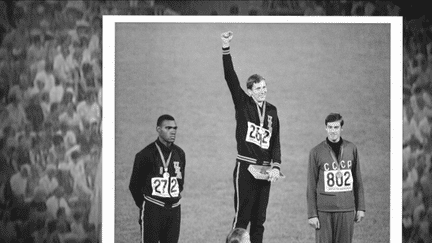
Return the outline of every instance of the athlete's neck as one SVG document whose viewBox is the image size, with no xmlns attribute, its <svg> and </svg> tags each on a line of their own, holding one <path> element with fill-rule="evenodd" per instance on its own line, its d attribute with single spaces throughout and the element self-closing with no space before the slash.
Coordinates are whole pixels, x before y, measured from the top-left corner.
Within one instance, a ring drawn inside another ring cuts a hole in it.
<svg viewBox="0 0 432 243">
<path fill-rule="evenodd" d="M 158 137 L 158 140 L 164 145 L 169 148 L 172 144 L 171 142 L 168 142 L 163 139 L 160 137 Z"/>
<path fill-rule="evenodd" d="M 255 102 L 261 107 L 262 107 L 262 106 L 264 102 L 265 101 L 259 101 L 254 97 L 252 97 Z"/>
</svg>

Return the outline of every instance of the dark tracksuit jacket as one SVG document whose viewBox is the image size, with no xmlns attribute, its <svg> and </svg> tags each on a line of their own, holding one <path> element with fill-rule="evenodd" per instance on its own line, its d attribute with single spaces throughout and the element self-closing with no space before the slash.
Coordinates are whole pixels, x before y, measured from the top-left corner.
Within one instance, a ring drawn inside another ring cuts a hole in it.
<svg viewBox="0 0 432 243">
<path fill-rule="evenodd" d="M 229 47 L 223 49 L 223 63 L 225 79 L 229 88 L 235 106 L 236 130 L 237 152 L 238 150 L 237 160 L 245 163 L 261 165 L 268 165 L 272 162 L 274 167 L 280 168 L 281 159 L 281 155 L 279 131 L 280 131 L 276 107 L 268 102 L 265 102 L 266 108 L 264 120 L 264 127 L 266 130 L 264 136 L 264 141 L 261 146 L 257 139 L 257 128 L 260 124 L 259 116 L 256 103 L 253 98 L 246 94 L 240 85 L 239 80 L 234 69 Z M 261 111 L 264 108 L 260 107 Z"/>
<path fill-rule="evenodd" d="M 224 75 L 234 103 L 236 123 L 237 161 L 233 174 L 233 178 L 235 192 L 234 199 L 235 215 L 232 227 L 247 228 L 250 221 L 250 230 L 251 242 L 262 242 L 264 229 L 263 225 L 266 219 L 266 211 L 269 198 L 270 186 L 270 182 L 262 180 L 255 179 L 248 170 L 249 165 L 272 165 L 273 168 L 280 168 L 281 160 L 281 155 L 279 131 L 279 121 L 276 107 L 266 101 L 263 107 L 258 107 L 253 98 L 247 95 L 240 85 L 239 80 L 234 70 L 231 56 L 228 48 L 223 48 L 223 59 Z M 264 132 L 261 135 L 257 132 L 260 126 L 260 118 L 258 109 L 263 113 L 265 105 L 265 113 L 263 123 Z"/>
<path fill-rule="evenodd" d="M 132 173 L 129 186 L 130 191 L 137 206 L 141 209 L 144 200 L 162 207 L 177 206 L 181 198 L 181 193 L 183 189 L 185 173 L 185 163 L 186 165 L 185 152 L 178 146 L 173 143 L 169 149 L 157 139 L 157 140 L 146 147 L 136 154 Z M 176 186 L 174 181 L 170 180 L 166 185 L 154 180 L 152 186 L 152 178 L 159 178 L 163 177 L 164 170 L 164 166 L 155 143 L 157 143 L 161 149 L 165 160 L 167 160 L 171 151 L 172 153 L 168 168 L 169 176 L 177 178 L 178 188 L 179 192 L 176 192 Z"/>
</svg>

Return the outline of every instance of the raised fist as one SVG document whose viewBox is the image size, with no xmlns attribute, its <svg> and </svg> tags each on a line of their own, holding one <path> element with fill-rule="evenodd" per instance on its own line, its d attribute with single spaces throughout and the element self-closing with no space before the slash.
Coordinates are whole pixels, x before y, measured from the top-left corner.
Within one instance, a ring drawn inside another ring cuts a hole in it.
<svg viewBox="0 0 432 243">
<path fill-rule="evenodd" d="M 233 37 L 233 33 L 232 31 L 228 31 L 226 32 L 225 32 L 221 34 L 221 38 L 223 42 L 223 46 L 229 46 L 229 43 Z"/>
</svg>

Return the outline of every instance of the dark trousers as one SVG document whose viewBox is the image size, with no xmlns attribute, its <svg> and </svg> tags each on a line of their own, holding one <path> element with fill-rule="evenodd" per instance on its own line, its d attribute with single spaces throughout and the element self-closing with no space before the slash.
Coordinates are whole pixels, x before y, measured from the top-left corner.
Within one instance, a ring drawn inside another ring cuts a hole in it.
<svg viewBox="0 0 432 243">
<path fill-rule="evenodd" d="M 141 231 L 141 243 L 177 243 L 179 239 L 180 230 L 181 212 L 181 205 L 173 208 L 162 207 L 158 205 L 148 202 L 144 201 L 141 213 L 140 225 Z"/>
<path fill-rule="evenodd" d="M 355 211 L 343 212 L 326 212 L 318 211 L 318 216 L 320 224 L 320 229 L 316 231 L 316 243 L 339 243 L 341 242 L 346 243 L 351 243 L 353 237 L 354 227 Z"/>
<path fill-rule="evenodd" d="M 248 170 L 249 164 L 240 162 L 237 162 L 234 172 L 234 180 L 233 178 L 235 192 L 234 193 L 234 199 L 235 217 L 233 223 L 233 228 L 242 228 L 246 229 L 250 222 L 250 235 L 251 243 L 261 243 L 263 239 L 264 225 L 263 225 L 266 219 L 266 211 L 269 199 L 270 185 L 272 184 L 268 181 L 255 179 Z"/>
</svg>

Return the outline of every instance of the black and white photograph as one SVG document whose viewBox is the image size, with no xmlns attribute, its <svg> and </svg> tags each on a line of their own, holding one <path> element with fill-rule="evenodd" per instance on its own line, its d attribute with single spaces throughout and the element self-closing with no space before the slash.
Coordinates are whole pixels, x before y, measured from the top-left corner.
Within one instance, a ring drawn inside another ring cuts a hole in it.
<svg viewBox="0 0 432 243">
<path fill-rule="evenodd" d="M 116 147 L 108 153 L 116 158 L 110 173 L 114 174 L 115 208 L 114 218 L 115 242 L 137 242 L 143 239 L 153 242 L 227 242 L 232 235 L 243 235 L 247 242 L 312 242 L 320 240 L 352 242 L 390 242 L 391 216 L 398 217 L 398 213 L 392 215 L 391 195 L 401 198 L 399 175 L 392 173 L 402 171 L 401 158 L 395 160 L 391 151 L 391 141 L 399 141 L 390 118 L 396 114 L 402 115 L 402 77 L 394 74 L 395 60 L 401 64 L 402 28 L 401 19 L 347 20 L 343 18 L 260 18 L 236 17 L 220 19 L 187 17 L 181 18 L 106 17 L 103 22 L 113 30 L 103 36 L 111 39 L 104 47 L 104 55 L 109 51 L 104 71 L 111 75 L 114 110 L 114 134 L 108 134 Z M 399 107 L 395 107 L 392 99 L 399 99 Z M 390 184 L 396 175 L 399 184 Z M 397 85 L 399 97 L 392 90 Z"/>
</svg>

